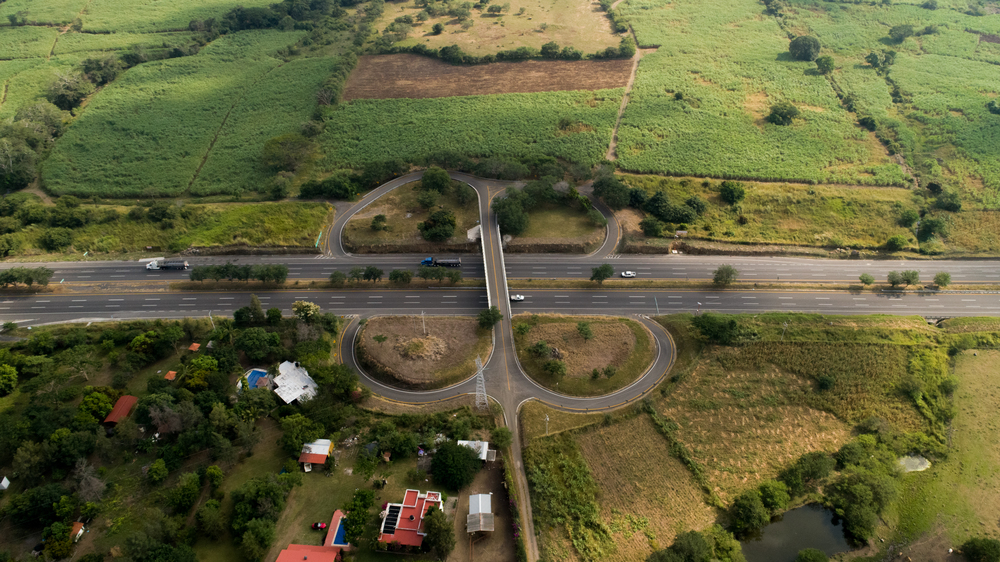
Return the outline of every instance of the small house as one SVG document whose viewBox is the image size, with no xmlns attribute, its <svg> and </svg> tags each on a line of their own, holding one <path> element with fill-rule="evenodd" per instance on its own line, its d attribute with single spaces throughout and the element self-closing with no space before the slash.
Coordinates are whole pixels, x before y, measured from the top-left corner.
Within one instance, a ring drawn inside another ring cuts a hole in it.
<svg viewBox="0 0 1000 562">
<path fill-rule="evenodd" d="M 78 542 L 82 537 L 84 533 L 84 524 L 81 522 L 74 522 L 71 530 L 70 537 L 74 543 Z"/>
<path fill-rule="evenodd" d="M 345 515 L 341 510 L 336 510 L 330 523 L 326 537 L 322 546 L 314 545 L 307 545 L 289 544 L 287 548 L 280 552 L 275 562 L 288 562 L 308 560 L 312 562 L 336 562 L 342 559 L 341 555 L 342 551 L 348 551 L 352 548 L 345 538 L 345 532 L 342 521 Z"/>
<path fill-rule="evenodd" d="M 456 442 L 458 445 L 467 447 L 475 451 L 480 460 L 484 461 L 488 460 L 489 454 L 489 443 L 484 441 L 472 441 L 460 440 Z"/>
<path fill-rule="evenodd" d="M 285 361 L 278 366 L 279 374 L 273 380 L 275 393 L 287 404 L 297 400 L 301 402 L 307 401 L 315 396 L 317 389 L 317 384 L 299 362 L 291 362 Z"/>
<path fill-rule="evenodd" d="M 129 416 L 131 412 L 138 400 L 137 397 L 129 395 L 123 395 L 115 403 L 112 410 L 104 420 L 104 424 L 116 424 L 125 418 Z"/>
<path fill-rule="evenodd" d="M 420 547 L 426 533 L 423 526 L 423 520 L 428 510 L 436 507 L 440 508 L 442 504 L 441 493 L 432 491 L 422 493 L 418 490 L 409 489 L 405 491 L 402 503 L 389 503 L 381 515 L 382 520 L 378 537 L 378 541 L 386 544 L 395 543 L 405 546 Z"/>
<path fill-rule="evenodd" d="M 164 377 L 166 380 L 171 381 L 175 380 L 177 373 L 176 371 L 168 371 Z"/>
<path fill-rule="evenodd" d="M 469 501 L 469 514 L 467 517 L 467 532 L 471 534 L 477 532 L 486 531 L 490 532 L 494 531 L 494 517 L 491 506 L 492 494 L 478 494 L 470 496 Z"/>
<path fill-rule="evenodd" d="M 3 477 L 0 481 L 0 491 L 9 489 L 10 482 L 7 477 Z"/>
<path fill-rule="evenodd" d="M 198 343 L 193 343 L 189 346 L 188 350 L 192 352 L 198 352 L 202 344 Z"/>
<path fill-rule="evenodd" d="M 301 463 L 305 472 L 311 472 L 314 464 L 322 465 L 326 463 L 327 459 L 332 448 L 332 441 L 327 439 L 319 439 L 311 443 L 304 444 L 298 462 Z"/>
</svg>

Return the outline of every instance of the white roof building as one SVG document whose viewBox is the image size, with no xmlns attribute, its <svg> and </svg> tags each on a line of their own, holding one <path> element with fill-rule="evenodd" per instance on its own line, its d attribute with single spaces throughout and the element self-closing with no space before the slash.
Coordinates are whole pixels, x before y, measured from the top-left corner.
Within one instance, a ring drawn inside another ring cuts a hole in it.
<svg viewBox="0 0 1000 562">
<path fill-rule="evenodd" d="M 4 490 L 8 489 L 10 482 L 7 477 L 3 477 L 0 481 L 0 490 Z"/>
<path fill-rule="evenodd" d="M 473 441 L 459 440 L 456 444 L 473 449 L 481 460 L 486 461 L 487 459 L 489 446 L 488 442 L 482 441 Z"/>
<path fill-rule="evenodd" d="M 314 397 L 317 390 L 317 384 L 308 374 L 306 370 L 297 362 L 293 363 L 287 361 L 278 365 L 279 375 L 274 378 L 275 392 L 286 404 L 297 400 L 304 402 Z"/>
<path fill-rule="evenodd" d="M 469 497 L 469 514 L 467 517 L 467 532 L 472 533 L 482 531 L 494 531 L 494 517 L 491 506 L 492 494 L 476 494 Z"/>
</svg>

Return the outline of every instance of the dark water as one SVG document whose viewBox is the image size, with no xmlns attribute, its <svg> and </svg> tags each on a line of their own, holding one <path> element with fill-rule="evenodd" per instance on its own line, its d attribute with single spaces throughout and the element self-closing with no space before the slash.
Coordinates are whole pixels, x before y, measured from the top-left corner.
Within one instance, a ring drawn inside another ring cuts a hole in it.
<svg viewBox="0 0 1000 562">
<path fill-rule="evenodd" d="M 828 556 L 850 550 L 850 546 L 845 538 L 840 520 L 834 523 L 834 513 L 819 505 L 811 504 L 787 512 L 764 528 L 759 536 L 747 539 L 741 543 L 747 562 L 793 562 L 799 551 L 808 548 L 814 548 L 825 552 Z"/>
</svg>

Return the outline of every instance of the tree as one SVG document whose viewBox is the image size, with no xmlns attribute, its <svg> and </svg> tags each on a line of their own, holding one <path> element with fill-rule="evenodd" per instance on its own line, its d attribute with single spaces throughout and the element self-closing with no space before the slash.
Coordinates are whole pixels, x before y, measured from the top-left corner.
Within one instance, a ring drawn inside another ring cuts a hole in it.
<svg viewBox="0 0 1000 562">
<path fill-rule="evenodd" d="M 363 279 L 367 281 L 378 282 L 380 281 L 384 274 L 383 270 L 375 266 L 366 266 L 363 276 Z"/>
<path fill-rule="evenodd" d="M 389 281 L 394 283 L 403 284 L 408 284 L 412 281 L 413 273 L 409 270 L 395 269 L 390 272 L 389 277 Z"/>
<path fill-rule="evenodd" d="M 567 367 L 565 362 L 553 359 L 546 362 L 543 367 L 543 370 L 551 376 L 557 378 L 563 378 L 567 373 Z"/>
<path fill-rule="evenodd" d="M 485 329 L 492 327 L 503 318 L 502 314 L 497 306 L 493 306 L 488 309 L 481 311 L 477 316 L 479 327 Z"/>
<path fill-rule="evenodd" d="M 692 319 L 692 323 L 708 340 L 726 345 L 730 344 L 737 338 L 739 331 L 739 324 L 735 318 L 713 313 L 707 312 L 704 314 L 696 316 Z"/>
<path fill-rule="evenodd" d="M 316 148 L 316 144 L 299 133 L 291 133 L 272 138 L 265 142 L 262 153 L 262 158 L 264 165 L 276 172 L 281 171 L 295 172 L 301 166 L 313 158 Z"/>
<path fill-rule="evenodd" d="M 577 331 L 585 341 L 589 341 L 593 337 L 593 333 L 589 323 L 587 322 L 577 322 Z"/>
<path fill-rule="evenodd" d="M 901 276 L 902 280 L 906 286 L 918 284 L 919 282 L 919 272 L 915 270 L 907 270 L 902 272 Z"/>
<path fill-rule="evenodd" d="M 889 32 L 889 36 L 894 42 L 899 43 L 903 42 L 905 39 L 914 35 L 914 30 L 912 25 L 904 24 L 892 26 Z"/>
<path fill-rule="evenodd" d="M 868 286 L 874 283 L 875 280 L 873 276 L 867 273 L 864 273 L 860 275 L 859 279 L 863 285 Z"/>
<path fill-rule="evenodd" d="M 735 530 L 738 535 L 744 535 L 755 532 L 770 523 L 770 513 L 762 502 L 760 492 L 755 489 L 745 492 L 736 498 L 730 509 Z"/>
<path fill-rule="evenodd" d="M 282 430 L 284 434 L 282 441 L 286 451 L 291 455 L 296 455 L 300 454 L 305 443 L 312 442 L 322 437 L 325 430 L 322 424 L 317 423 L 299 413 L 282 418 L 281 423 Z"/>
<path fill-rule="evenodd" d="M 440 35 L 444 30 L 444 25 L 441 23 L 435 23 L 432 28 L 432 33 L 435 35 Z"/>
<path fill-rule="evenodd" d="M 16 369 L 12 366 L 4 364 L 0 366 L 0 396 L 5 396 L 13 392 L 17 385 L 18 379 Z"/>
<path fill-rule="evenodd" d="M 722 265 L 713 272 L 713 283 L 718 286 L 723 287 L 730 285 L 737 280 L 739 273 L 737 269 L 730 265 Z"/>
<path fill-rule="evenodd" d="M 210 465 L 205 472 L 205 477 L 209 484 L 212 490 L 217 490 L 222 484 L 224 480 L 224 474 L 220 467 L 216 465 Z"/>
<path fill-rule="evenodd" d="M 39 240 L 40 245 L 45 249 L 49 251 L 61 251 L 70 246 L 73 240 L 73 231 L 68 228 L 49 228 L 44 231 Z"/>
<path fill-rule="evenodd" d="M 800 36 L 793 39 L 789 45 L 789 51 L 795 59 L 803 61 L 815 61 L 819 54 L 821 47 L 819 40 L 811 36 Z"/>
<path fill-rule="evenodd" d="M 307 301 L 295 301 L 292 306 L 293 313 L 302 321 L 308 323 L 314 320 L 320 313 L 320 306 Z M 354 272 L 352 269 L 352 276 Z M 364 275 L 363 271 L 361 275 Z"/>
<path fill-rule="evenodd" d="M 250 520 L 240 542 L 240 549 L 245 558 L 253 562 L 258 562 L 263 559 L 274 540 L 276 532 L 274 521 L 259 518 Z"/>
<path fill-rule="evenodd" d="M 665 225 L 655 217 L 651 216 L 647 216 L 640 221 L 639 225 L 645 236 L 650 237 L 658 237 L 662 236 Z"/>
<path fill-rule="evenodd" d="M 905 237 L 901 235 L 894 235 L 887 240 L 885 244 L 885 250 L 892 252 L 899 251 L 906 247 L 907 241 Z"/>
<path fill-rule="evenodd" d="M 225 531 L 225 520 L 221 508 L 221 504 L 218 500 L 210 499 L 197 511 L 197 522 L 199 531 L 213 539 L 219 538 Z"/>
<path fill-rule="evenodd" d="M 816 549 L 808 548 L 799 552 L 796 557 L 794 562 L 828 562 L 829 559 L 823 551 Z"/>
<path fill-rule="evenodd" d="M 234 345 L 237 349 L 244 352 L 250 361 L 260 361 L 272 353 L 272 351 L 280 347 L 281 342 L 280 337 L 277 333 L 268 333 L 265 329 L 258 327 L 244 329 L 237 338 Z"/>
<path fill-rule="evenodd" d="M 458 491 L 470 484 L 474 478 L 476 473 L 481 467 L 481 462 L 476 452 L 470 448 L 459 445 L 452 441 L 446 441 L 439 446 L 431 461 L 431 472 L 435 483 L 443 486 L 450 490 Z"/>
<path fill-rule="evenodd" d="M 939 287 L 946 287 L 950 284 L 951 280 L 951 275 L 946 272 L 940 272 L 935 275 L 934 280 L 934 284 Z"/>
<path fill-rule="evenodd" d="M 559 45 L 554 42 L 549 42 L 542 45 L 540 51 L 542 58 L 551 59 L 556 59 L 559 57 L 560 49 Z M 497 10 L 496 9 L 497 14 L 500 10 L 500 6 L 496 6 Z M 494 6 L 490 6 L 491 11 Z"/>
<path fill-rule="evenodd" d="M 46 97 L 49 101 L 60 109 L 68 111 L 76 107 L 89 95 L 95 90 L 94 84 L 88 80 L 84 74 L 78 72 L 64 73 L 58 72 L 55 79 L 49 86 Z"/>
<path fill-rule="evenodd" d="M 895 287 L 903 282 L 902 277 L 898 272 L 894 271 L 890 271 L 887 275 L 887 282 L 893 287 Z"/>
<path fill-rule="evenodd" d="M 175 511 L 175 513 L 187 513 L 190 509 L 197 501 L 200 490 L 200 479 L 196 473 L 185 473 L 180 476 L 178 484 L 170 491 L 169 500 L 171 506 Z"/>
<path fill-rule="evenodd" d="M 1000 562 L 1000 543 L 997 539 L 981 537 L 968 539 L 961 547 L 961 553 L 971 562 Z"/>
<path fill-rule="evenodd" d="M 387 336 L 381 335 L 374 335 L 372 339 L 377 342 L 380 346 L 384 344 L 384 342 L 388 340 Z"/>
<path fill-rule="evenodd" d="M 421 188 L 425 190 L 432 190 L 442 194 L 446 194 L 451 186 L 451 179 L 447 171 L 439 167 L 431 166 L 426 170 L 421 178 Z"/>
<path fill-rule="evenodd" d="M 608 279 L 614 275 L 614 268 L 609 264 L 603 264 L 600 266 L 592 268 L 592 274 L 590 278 L 591 281 L 596 281 L 600 285 L 602 285 L 604 280 Z"/>
<path fill-rule="evenodd" d="M 491 430 L 490 437 L 491 441 L 497 449 L 505 449 L 510 446 L 513 440 L 513 435 L 510 429 L 506 427 L 497 427 Z"/>
<path fill-rule="evenodd" d="M 456 542 L 454 530 L 454 526 L 447 518 L 443 511 L 437 507 L 433 507 L 425 514 L 423 522 L 425 534 L 424 543 L 427 548 L 434 552 L 437 557 L 442 560 L 446 559 L 455 546 Z"/>
<path fill-rule="evenodd" d="M 340 271 L 334 271 L 329 278 L 330 283 L 335 287 L 342 287 L 345 283 L 347 279 L 347 275 Z"/>
<path fill-rule="evenodd" d="M 275 326 L 281 323 L 282 317 L 282 313 L 281 309 L 276 307 L 272 307 L 267 310 L 266 315 L 266 321 L 268 325 Z"/>
<path fill-rule="evenodd" d="M 910 209 L 906 209 L 901 213 L 897 223 L 900 226 L 906 228 L 911 228 L 915 222 L 919 220 L 919 214 L 916 210 Z"/>
<path fill-rule="evenodd" d="M 723 200 L 731 205 L 735 205 L 744 199 L 746 192 L 743 183 L 731 181 L 723 181 L 720 187 L 720 196 Z"/>
<path fill-rule="evenodd" d="M 441 209 L 433 213 L 424 221 L 418 224 L 418 228 L 425 239 L 429 241 L 436 242 L 446 241 L 454 235 L 456 224 L 456 218 L 453 212 L 447 209 Z"/>
<path fill-rule="evenodd" d="M 519 199 L 516 199 L 509 196 L 493 201 L 492 207 L 496 215 L 499 228 L 502 234 L 519 235 L 528 227 L 529 219 L 527 214 L 524 210 Z"/>
<path fill-rule="evenodd" d="M 818 71 L 822 74 L 826 75 L 833 71 L 835 67 L 835 63 L 832 56 L 827 55 L 825 56 L 818 57 L 815 61 Z"/>
<path fill-rule="evenodd" d="M 382 214 L 377 214 L 372 220 L 370 226 L 371 230 L 378 231 L 383 231 L 388 230 L 387 219 L 386 215 Z"/>
<path fill-rule="evenodd" d="M 791 124 L 795 118 L 801 114 L 797 107 L 790 102 L 786 101 L 781 101 L 771 106 L 769 115 L 766 117 L 767 121 L 775 125 L 786 126 Z"/>
<path fill-rule="evenodd" d="M 758 487 L 763 505 L 773 513 L 777 513 L 785 509 L 790 501 L 790 497 L 785 483 L 773 480 L 767 480 Z"/>
<path fill-rule="evenodd" d="M 146 476 L 149 482 L 154 485 L 157 485 L 165 480 L 168 474 L 168 471 L 164 459 L 157 459 L 152 463 L 147 471 Z"/>
<path fill-rule="evenodd" d="M 260 325 L 264 324 L 266 317 L 259 298 L 254 294 L 252 294 L 249 309 L 250 323 L 253 325 Z"/>
<path fill-rule="evenodd" d="M 417 197 L 417 201 L 420 206 L 425 209 L 429 209 L 433 207 L 437 204 L 438 196 L 439 196 L 438 192 L 431 190 L 424 190 Z"/>
</svg>

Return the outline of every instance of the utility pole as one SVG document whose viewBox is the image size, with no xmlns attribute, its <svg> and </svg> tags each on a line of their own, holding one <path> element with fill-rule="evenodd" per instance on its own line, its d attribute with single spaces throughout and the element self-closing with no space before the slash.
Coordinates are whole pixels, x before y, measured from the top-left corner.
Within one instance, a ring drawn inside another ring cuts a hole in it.
<svg viewBox="0 0 1000 562">
<path fill-rule="evenodd" d="M 783 341 L 783 338 L 787 330 L 788 324 L 789 323 L 785 322 L 783 324 L 784 329 L 783 330 L 782 336 L 780 341 L 784 342 Z"/>
<path fill-rule="evenodd" d="M 422 309 L 421 314 L 421 318 L 423 330 L 423 333 L 426 337 L 426 326 L 424 316 L 424 312 Z"/>
<path fill-rule="evenodd" d="M 549 420 L 549 416 L 547 415 L 545 417 L 546 431 L 546 435 L 547 437 L 549 433 L 548 426 Z"/>
<path fill-rule="evenodd" d="M 212 312 L 211 310 L 208 316 L 212 325 L 212 329 L 214 330 L 215 328 L 214 321 L 212 318 Z"/>
</svg>

